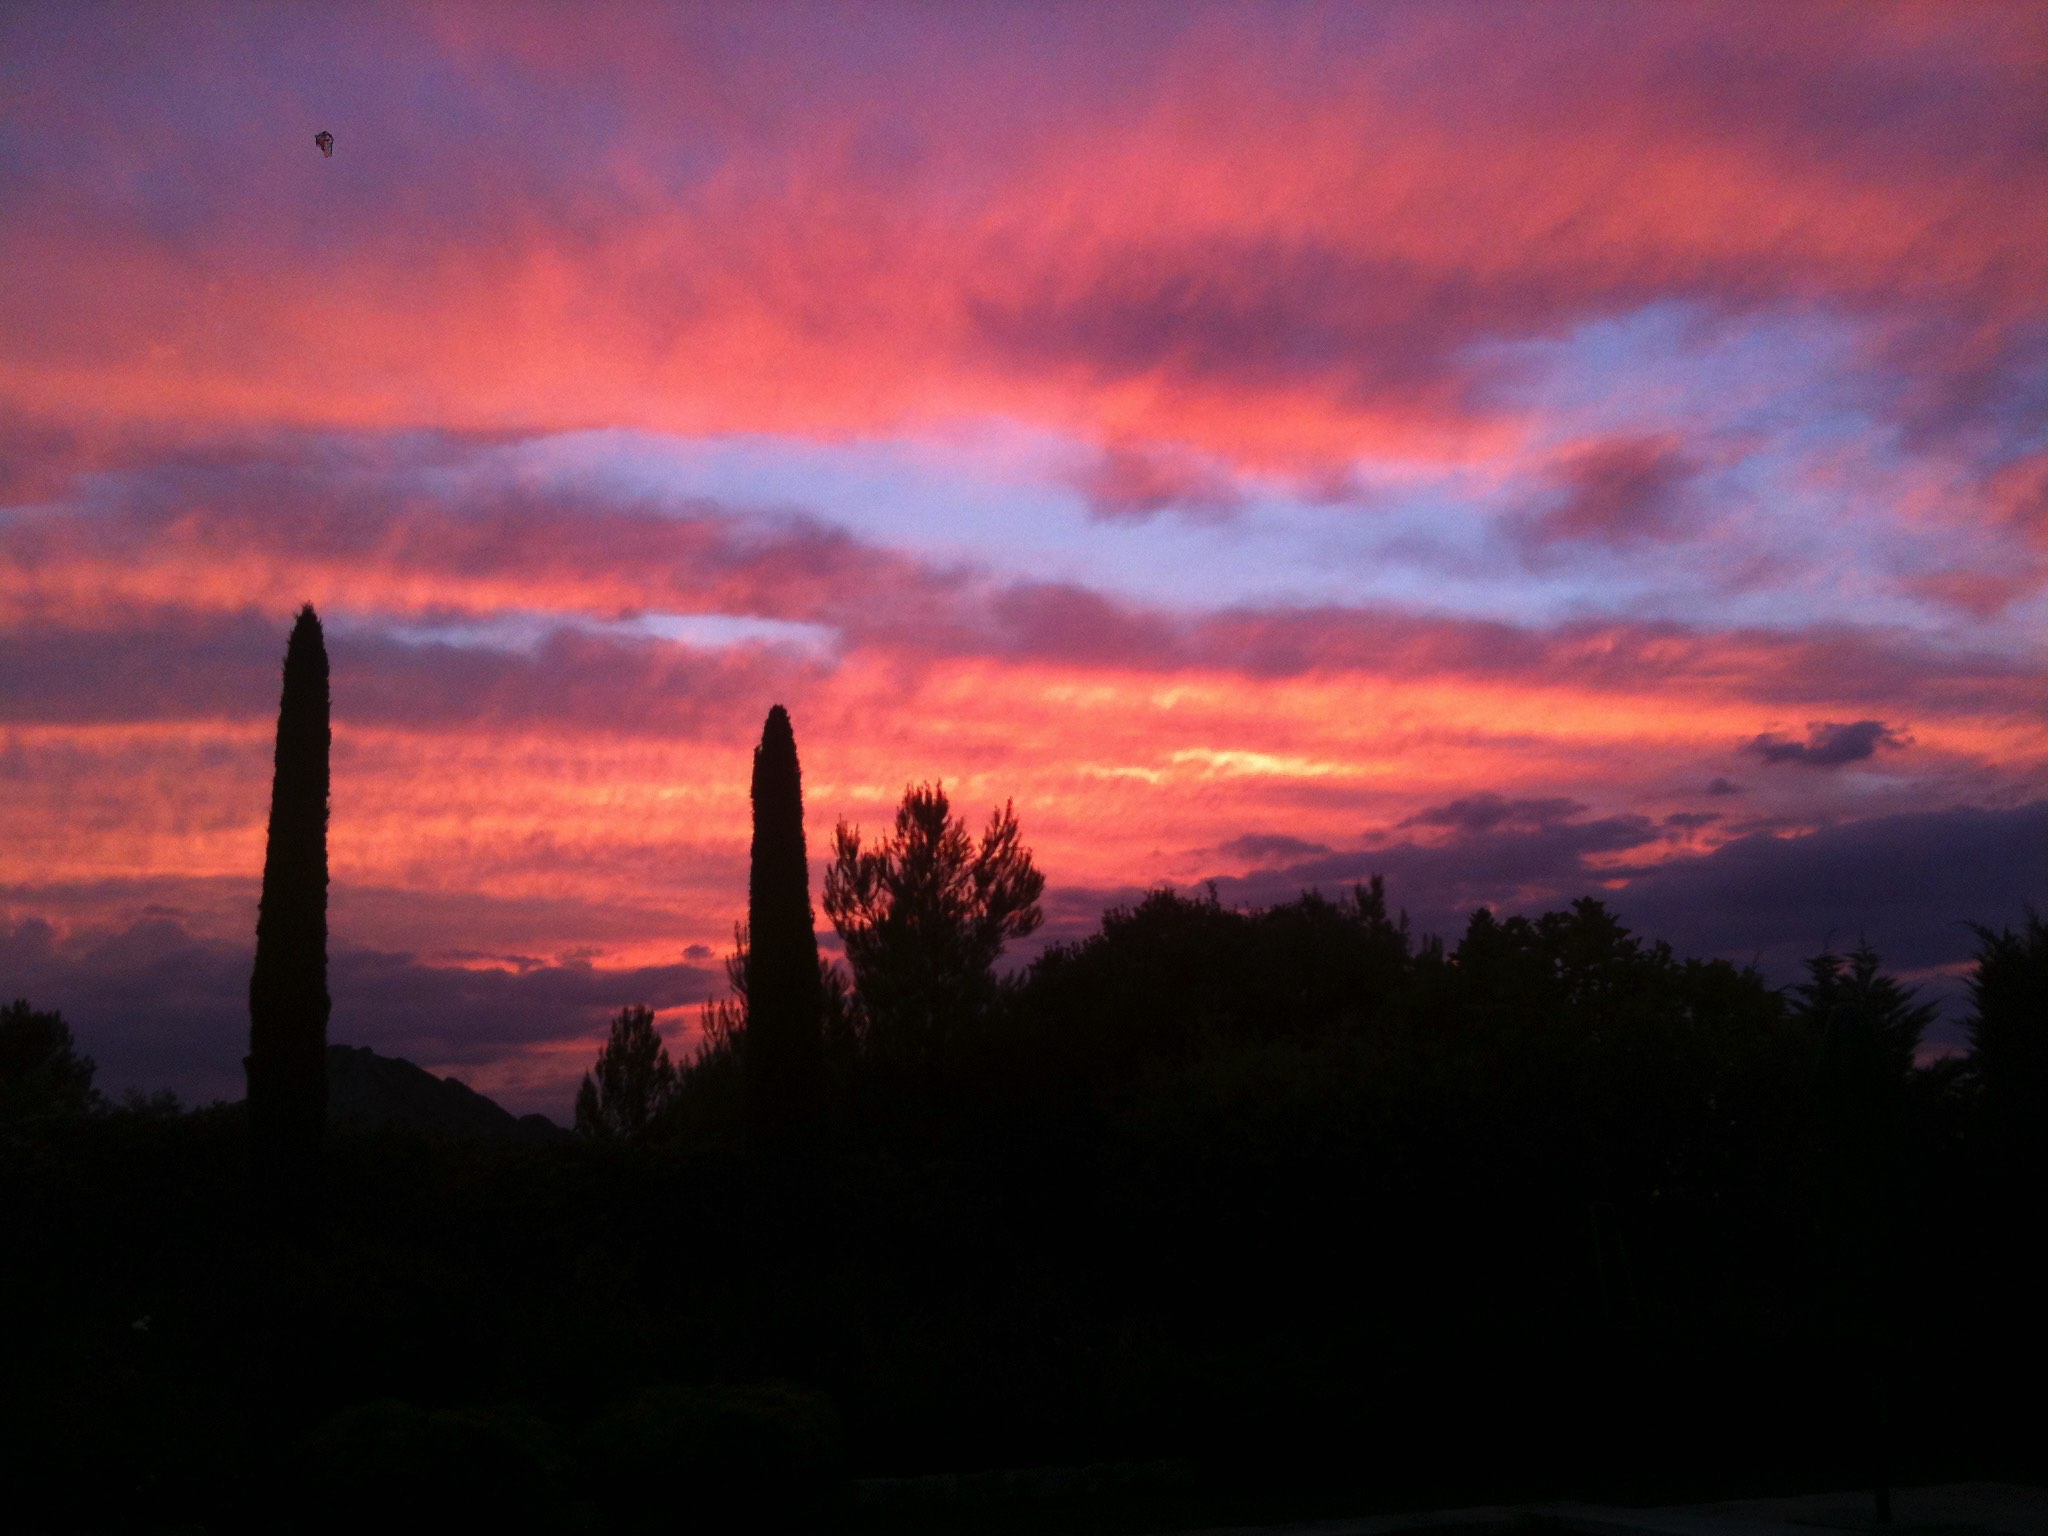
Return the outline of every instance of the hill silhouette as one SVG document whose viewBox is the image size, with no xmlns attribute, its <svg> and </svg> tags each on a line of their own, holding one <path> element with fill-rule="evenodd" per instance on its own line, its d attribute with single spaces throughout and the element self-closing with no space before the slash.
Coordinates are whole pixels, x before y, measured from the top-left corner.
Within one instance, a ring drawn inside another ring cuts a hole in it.
<svg viewBox="0 0 2048 1536">
<path fill-rule="evenodd" d="M 437 1077 L 408 1060 L 383 1056 L 368 1048 L 333 1043 L 327 1047 L 328 1121 L 380 1128 L 403 1128 L 457 1136 L 539 1141 L 557 1140 L 569 1134 L 542 1114 L 516 1115 L 452 1077 Z"/>
</svg>

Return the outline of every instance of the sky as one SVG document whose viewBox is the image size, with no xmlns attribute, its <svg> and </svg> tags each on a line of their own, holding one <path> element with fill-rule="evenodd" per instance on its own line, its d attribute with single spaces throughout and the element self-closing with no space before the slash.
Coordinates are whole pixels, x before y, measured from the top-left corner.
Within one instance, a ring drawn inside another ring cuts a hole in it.
<svg viewBox="0 0 2048 1536">
<path fill-rule="evenodd" d="M 1043 942 L 1075 939 L 1160 884 L 1258 906 L 1382 874 L 1417 931 L 1457 936 L 1475 906 L 1535 914 L 1595 894 L 1641 936 L 1797 979 L 1802 957 L 1865 940 L 1945 1010 L 1931 1048 L 1956 1047 L 1973 932 L 2048 906 L 2048 7 L 2024 4 L 1033 4 L 279 6 L 15 4 L 0 17 L 0 992 L 63 1011 L 108 1088 L 238 1098 L 281 661 L 297 606 L 316 604 L 333 662 L 330 1031 L 561 1119 L 617 1008 L 644 1002 L 685 1052 L 746 902 L 749 758 L 771 704 L 789 707 L 803 766 L 815 898 L 836 821 L 879 830 L 909 783 L 939 780 L 972 825 L 1009 800 L 1048 883 Z"/>
</svg>

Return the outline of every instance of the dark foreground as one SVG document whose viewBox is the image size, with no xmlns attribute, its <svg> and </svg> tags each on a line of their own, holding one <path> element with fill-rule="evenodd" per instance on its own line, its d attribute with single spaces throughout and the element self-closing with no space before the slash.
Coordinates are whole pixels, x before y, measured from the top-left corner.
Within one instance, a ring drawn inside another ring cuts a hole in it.
<svg viewBox="0 0 2048 1536">
<path fill-rule="evenodd" d="M 1276 1124 L 1222 1161 L 1198 1134 L 1116 1146 L 1038 1136 L 1020 1160 L 962 1136 L 923 1155 L 809 1156 L 766 1164 L 731 1146 L 484 1142 L 360 1130 L 330 1136 L 325 1215 L 304 1239 L 260 1240 L 250 1234 L 240 1114 L 233 1107 L 177 1116 L 121 1113 L 9 1131 L 0 1168 L 8 1233 L 0 1471 L 18 1529 L 342 1531 L 402 1510 L 495 1530 L 611 1532 L 675 1528 L 1129 1530 L 1263 1523 L 1390 1510 L 1563 1499 L 1662 1504 L 1770 1489 L 2040 1475 L 2039 1419 L 2007 1411 L 2033 1345 L 1971 1299 L 1970 1213 L 1925 1211 L 1891 1260 L 1912 1310 L 1896 1320 L 1844 1313 L 1791 1201 L 1695 1236 L 1639 1226 L 1625 1259 L 1581 1208 L 1561 1210 L 1509 1172 L 1435 1183 L 1442 1204 L 1364 1216 L 1357 1190 L 1308 1172 L 1336 1155 Z M 953 1469 L 1051 1466 L 1069 1471 L 934 1477 Z"/>
<path fill-rule="evenodd" d="M 44 1052 L 0 1107 L 0 1479 L 12 1525 L 32 1530 L 352 1531 L 406 1514 L 491 1531 L 1171 1529 L 1467 1506 L 1664 1506 L 1776 1490 L 2048 1479 L 2038 1393 L 2048 1374 L 2048 1321 L 2035 1253 L 2048 1168 L 2048 925 L 1983 939 L 1968 1059 L 1915 1065 L 1926 1013 L 1864 953 L 1818 957 L 1789 997 L 1737 968 L 1642 947 L 1592 900 L 1532 922 L 1477 913 L 1457 949 L 1411 945 L 1374 888 L 1247 915 L 1162 892 L 968 1009 L 871 1014 L 864 1030 L 837 1032 L 802 1110 L 762 1119 L 732 1040 L 694 1060 L 656 1115 L 592 1116 L 584 1138 L 521 1123 L 416 1069 L 330 1052 L 330 1109 L 460 1098 L 437 1128 L 336 1124 L 310 1177 L 252 1200 L 250 1128 L 240 1107 L 94 1106 L 57 1020 L 14 1008 L 10 1028 Z M 654 1032 L 629 1008 L 614 1037 Z"/>
</svg>

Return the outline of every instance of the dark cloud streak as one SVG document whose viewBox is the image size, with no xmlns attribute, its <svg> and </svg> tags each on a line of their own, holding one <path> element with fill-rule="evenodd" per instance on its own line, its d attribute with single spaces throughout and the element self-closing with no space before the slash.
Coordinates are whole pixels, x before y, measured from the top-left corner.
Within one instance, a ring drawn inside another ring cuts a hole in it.
<svg viewBox="0 0 2048 1536">
<path fill-rule="evenodd" d="M 1773 733 L 1762 733 L 1750 741 L 1743 750 L 1754 753 L 1767 765 L 1797 763 L 1816 768 L 1836 767 L 1873 758 L 1879 746 L 1900 750 L 1909 744 L 1909 738 L 1878 720 L 1863 720 L 1850 723 L 1818 722 L 1809 725 L 1807 739 L 1803 744 Z"/>
</svg>

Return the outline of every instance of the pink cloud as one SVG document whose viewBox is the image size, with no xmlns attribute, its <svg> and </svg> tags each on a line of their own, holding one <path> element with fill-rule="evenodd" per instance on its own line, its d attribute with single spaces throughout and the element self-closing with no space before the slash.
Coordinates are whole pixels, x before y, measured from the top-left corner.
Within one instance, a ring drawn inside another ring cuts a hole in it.
<svg viewBox="0 0 2048 1536">
<path fill-rule="evenodd" d="M 289 163 L 248 142 L 260 115 L 206 118 L 150 154 L 118 132 L 130 84 L 83 32 L 65 41 L 83 89 L 67 118 L 64 175 L 29 173 L 0 232 L 11 274 L 0 396 L 122 417 L 539 427 L 635 423 L 666 431 L 875 432 L 964 415 L 1014 415 L 1097 440 L 1176 441 L 1236 463 L 1325 467 L 1365 448 L 1463 456 L 1512 439 L 1526 423 L 1494 403 L 1474 343 L 1548 336 L 1666 299 L 1736 316 L 1825 306 L 1857 319 L 1900 412 L 1991 420 L 2020 377 L 2048 287 L 2048 222 L 2024 60 L 2042 56 L 2038 18 L 1974 7 L 1945 20 L 1758 18 L 1687 9 L 1611 19 L 1596 50 L 1541 10 L 1389 12 L 1370 21 L 1301 13 L 1202 12 L 1034 28 L 974 12 L 938 25 L 880 13 L 867 26 L 904 43 L 897 57 L 830 12 L 807 24 L 845 48 L 843 68 L 745 15 L 674 20 L 634 13 L 583 29 L 548 15 L 335 29 L 345 70 L 368 72 L 373 32 L 387 81 L 447 76 L 438 108 L 396 97 L 327 164 L 296 140 Z M 107 170 L 179 189 L 177 227 L 92 190 Z M 206 144 L 226 174 L 164 159 L 179 142 Z M 195 92 L 223 67 L 198 48 L 185 75 Z M 1134 78 L 1105 64 L 1110 44 L 1145 62 Z"/>
</svg>

